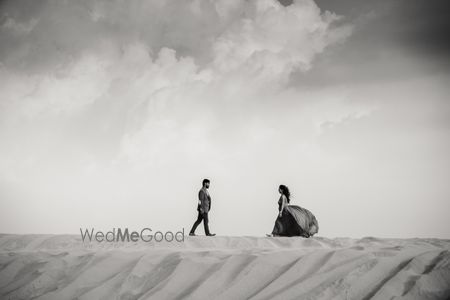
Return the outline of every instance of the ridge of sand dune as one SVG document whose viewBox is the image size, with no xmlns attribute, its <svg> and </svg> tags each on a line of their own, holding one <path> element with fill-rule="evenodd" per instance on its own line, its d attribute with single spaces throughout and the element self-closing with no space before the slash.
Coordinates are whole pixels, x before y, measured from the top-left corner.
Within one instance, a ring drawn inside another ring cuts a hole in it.
<svg viewBox="0 0 450 300">
<path fill-rule="evenodd" d="M 186 237 L 183 243 L 130 242 L 112 243 L 82 242 L 81 237 L 76 235 L 13 235 L 1 234 L 0 239 L 0 299 L 181 299 L 318 299 L 420 299 L 448 299 L 450 295 L 450 241 L 435 239 L 390 239 L 368 238 L 358 239 L 342 238 L 330 239 L 319 237 L 307 239 L 301 238 L 225 237 Z"/>
</svg>

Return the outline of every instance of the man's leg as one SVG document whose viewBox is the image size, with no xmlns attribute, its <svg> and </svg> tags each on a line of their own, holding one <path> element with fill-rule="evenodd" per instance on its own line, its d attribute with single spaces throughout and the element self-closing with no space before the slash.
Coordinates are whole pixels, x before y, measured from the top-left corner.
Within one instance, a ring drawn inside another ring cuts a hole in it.
<svg viewBox="0 0 450 300">
<path fill-rule="evenodd" d="M 192 230 L 191 228 L 190 234 L 194 234 L 196 229 L 201 222 L 203 218 L 202 214 L 199 211 L 198 216 L 198 218 L 197 219 L 193 225 Z"/>
<path fill-rule="evenodd" d="M 208 213 L 204 213 L 203 216 L 204 230 L 206 235 L 210 235 L 208 223 L 209 221 L 208 217 Z"/>
</svg>

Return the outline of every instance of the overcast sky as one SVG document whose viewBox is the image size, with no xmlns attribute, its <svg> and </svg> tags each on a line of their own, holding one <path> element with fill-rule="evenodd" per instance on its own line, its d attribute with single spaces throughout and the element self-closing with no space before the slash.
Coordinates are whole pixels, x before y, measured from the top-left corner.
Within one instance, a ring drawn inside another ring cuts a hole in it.
<svg viewBox="0 0 450 300">
<path fill-rule="evenodd" d="M 317 217 L 320 227 L 319 235 L 330 237 L 450 237 L 448 214 L 450 210 L 450 108 L 449 11 L 445 1 L 407 0 L 281 1 L 207 1 L 114 1 L 106 0 L 48 1 L 15 0 L 0 2 L 0 233 L 79 233 L 79 227 L 93 227 L 104 230 L 119 227 L 188 231 L 196 217 L 197 193 L 203 178 L 211 179 L 212 210 L 210 214 L 210 230 L 220 235 L 263 235 L 271 232 L 277 214 L 278 184 L 286 184 L 292 191 L 292 203 L 310 209 Z"/>
</svg>

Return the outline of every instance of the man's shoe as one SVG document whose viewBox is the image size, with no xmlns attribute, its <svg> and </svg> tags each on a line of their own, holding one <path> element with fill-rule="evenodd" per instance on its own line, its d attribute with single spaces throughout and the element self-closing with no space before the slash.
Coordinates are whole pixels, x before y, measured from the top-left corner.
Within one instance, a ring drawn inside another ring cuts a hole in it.
<svg viewBox="0 0 450 300">
<path fill-rule="evenodd" d="M 217 234 L 213 233 L 211 234 L 207 234 L 207 236 L 215 236 Z"/>
<path fill-rule="evenodd" d="M 195 233 L 191 232 L 190 231 L 189 236 L 196 236 Z"/>
</svg>

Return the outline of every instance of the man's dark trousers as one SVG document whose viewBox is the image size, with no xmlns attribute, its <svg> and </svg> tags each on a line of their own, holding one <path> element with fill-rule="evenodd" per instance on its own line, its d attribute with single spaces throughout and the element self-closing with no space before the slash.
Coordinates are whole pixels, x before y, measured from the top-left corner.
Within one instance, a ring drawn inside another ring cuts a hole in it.
<svg viewBox="0 0 450 300">
<path fill-rule="evenodd" d="M 202 214 L 199 210 L 198 215 L 198 217 L 193 226 L 190 232 L 190 233 L 194 233 L 199 224 L 203 221 L 205 234 L 208 235 L 210 234 L 209 230 L 208 221 L 208 213 L 204 213 Z"/>
</svg>

